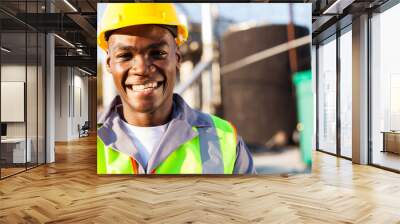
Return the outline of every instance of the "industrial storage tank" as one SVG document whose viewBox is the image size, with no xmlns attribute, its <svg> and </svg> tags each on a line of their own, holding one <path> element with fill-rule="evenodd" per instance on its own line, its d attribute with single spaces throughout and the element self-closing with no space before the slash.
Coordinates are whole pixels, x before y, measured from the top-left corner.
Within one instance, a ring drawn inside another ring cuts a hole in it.
<svg viewBox="0 0 400 224">
<path fill-rule="evenodd" d="M 285 144 L 289 143 L 297 124 L 296 111 L 295 90 L 291 80 L 292 74 L 289 59 L 289 52 L 284 52 L 237 69 L 229 72 L 223 73 L 221 78 L 222 88 L 222 97 L 223 117 L 230 121 L 236 126 L 239 133 L 250 146 L 274 146 L 270 142 L 277 138 L 283 139 Z M 242 30 L 227 32 L 223 37 L 221 43 L 221 65 L 222 69 L 228 64 L 239 61 L 244 58 L 253 54 L 276 46 L 288 42 L 287 25 L 262 25 Z M 309 44 L 296 48 L 297 56 L 297 71 L 299 71 L 311 68 L 311 64 L 310 45 Z M 309 34 L 309 30 L 305 27 L 294 26 L 295 39 Z"/>
</svg>

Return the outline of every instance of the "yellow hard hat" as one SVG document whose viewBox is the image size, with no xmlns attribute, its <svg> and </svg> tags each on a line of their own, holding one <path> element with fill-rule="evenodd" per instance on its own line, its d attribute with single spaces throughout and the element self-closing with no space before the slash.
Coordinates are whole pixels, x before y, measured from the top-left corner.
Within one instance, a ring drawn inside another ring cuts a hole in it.
<svg viewBox="0 0 400 224">
<path fill-rule="evenodd" d="M 174 5 L 171 3 L 108 3 L 102 18 L 97 40 L 98 44 L 103 50 L 107 50 L 108 46 L 105 34 L 110 31 L 125 27 L 136 25 L 153 24 L 177 26 L 177 35 L 175 39 L 178 46 L 179 46 L 187 40 L 188 34 L 187 27 L 179 21 Z"/>
</svg>

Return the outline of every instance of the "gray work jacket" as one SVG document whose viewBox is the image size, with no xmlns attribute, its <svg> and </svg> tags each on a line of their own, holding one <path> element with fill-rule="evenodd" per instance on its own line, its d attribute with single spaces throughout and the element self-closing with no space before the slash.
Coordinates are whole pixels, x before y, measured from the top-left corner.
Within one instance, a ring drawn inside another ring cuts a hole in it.
<svg viewBox="0 0 400 224">
<path fill-rule="evenodd" d="M 157 147 L 150 156 L 147 167 L 144 166 L 145 163 L 126 132 L 122 122 L 124 122 L 121 118 L 118 112 L 119 107 L 123 107 L 120 97 L 116 96 L 108 108 L 104 112 L 98 121 L 102 126 L 98 129 L 97 136 L 107 145 L 118 151 L 133 157 L 138 163 L 138 170 L 139 174 L 144 174 L 149 173 L 156 168 L 175 150 L 181 145 L 198 135 L 198 133 L 191 127 L 204 127 L 213 125 L 210 121 L 204 118 L 204 113 L 195 110 L 189 107 L 180 95 L 174 94 L 173 99 L 173 107 L 171 120 L 165 133 Z M 252 157 L 245 144 L 242 138 L 238 135 L 238 140 L 236 148 L 236 159 L 234 167 L 234 174 L 254 174 L 256 173 Z"/>
</svg>

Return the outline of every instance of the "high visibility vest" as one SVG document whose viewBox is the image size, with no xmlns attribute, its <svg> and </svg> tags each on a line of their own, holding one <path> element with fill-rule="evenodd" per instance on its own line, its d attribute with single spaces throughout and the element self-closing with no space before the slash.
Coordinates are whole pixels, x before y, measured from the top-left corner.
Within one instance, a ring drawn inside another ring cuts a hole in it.
<svg viewBox="0 0 400 224">
<path fill-rule="evenodd" d="M 182 144 L 167 157 L 156 169 L 152 170 L 152 173 L 161 174 L 232 174 L 236 158 L 236 154 L 237 136 L 235 128 L 230 123 L 215 116 L 209 115 L 214 125 L 213 127 L 201 128 L 192 127 L 198 134 L 196 137 Z M 97 174 L 138 174 L 138 165 L 135 159 L 130 156 L 105 145 L 101 138 L 97 137 Z"/>
</svg>

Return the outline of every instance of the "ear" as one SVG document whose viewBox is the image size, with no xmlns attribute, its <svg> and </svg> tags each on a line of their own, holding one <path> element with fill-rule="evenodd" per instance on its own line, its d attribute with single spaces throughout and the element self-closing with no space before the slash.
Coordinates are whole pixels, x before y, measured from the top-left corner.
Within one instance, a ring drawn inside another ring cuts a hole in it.
<svg viewBox="0 0 400 224">
<path fill-rule="evenodd" d="M 107 49 L 106 60 L 106 68 L 109 74 L 110 73 L 111 73 L 110 61 L 110 59 L 111 61 L 109 52 Z"/>
<path fill-rule="evenodd" d="M 177 61 L 176 66 L 177 64 L 176 69 L 178 70 L 180 69 L 181 61 L 182 61 L 182 57 L 181 53 L 177 47 L 176 52 L 176 61 L 177 59 L 176 63 Z"/>
</svg>

